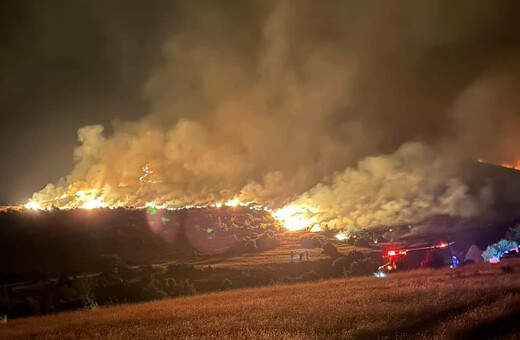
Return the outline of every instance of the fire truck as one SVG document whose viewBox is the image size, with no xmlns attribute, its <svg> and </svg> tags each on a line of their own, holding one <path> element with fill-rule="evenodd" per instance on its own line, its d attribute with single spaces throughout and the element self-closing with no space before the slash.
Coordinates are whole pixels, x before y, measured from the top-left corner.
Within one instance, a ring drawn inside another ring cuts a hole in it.
<svg viewBox="0 0 520 340">
<path fill-rule="evenodd" d="M 379 267 L 379 273 L 387 273 L 393 271 L 407 270 L 421 268 L 432 268 L 449 267 L 453 268 L 457 266 L 458 261 L 452 254 L 450 246 L 454 243 L 440 242 L 439 244 L 433 245 L 405 248 L 402 249 L 390 248 L 384 252 L 383 257 L 385 264 Z"/>
</svg>

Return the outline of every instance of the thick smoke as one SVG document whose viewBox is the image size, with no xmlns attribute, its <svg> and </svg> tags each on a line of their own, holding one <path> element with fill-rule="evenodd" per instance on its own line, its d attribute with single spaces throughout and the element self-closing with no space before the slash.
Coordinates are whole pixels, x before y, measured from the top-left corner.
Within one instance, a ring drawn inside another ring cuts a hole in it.
<svg viewBox="0 0 520 340">
<path fill-rule="evenodd" d="M 312 207 L 315 212 L 307 211 L 307 217 L 312 218 L 331 229 L 378 227 L 379 226 L 420 220 L 434 214 L 464 216 L 472 216 L 478 212 L 480 202 L 468 194 L 468 189 L 456 176 L 457 166 L 444 158 L 440 158 L 420 143 L 406 143 L 394 153 L 389 155 L 364 158 L 355 168 L 349 168 L 333 177 L 331 183 L 327 185 L 320 184 L 298 197 L 291 205 L 302 207 Z"/>
<path fill-rule="evenodd" d="M 36 201 L 49 201 L 56 197 L 65 197 L 62 204 L 75 204 L 77 190 L 93 190 L 109 205 L 140 206 L 148 202 L 171 205 L 203 204 L 237 198 L 243 201 L 253 201 L 276 208 L 288 203 L 305 204 L 319 208 L 321 221 L 342 227 L 347 224 L 366 226 L 412 219 L 433 213 L 468 215 L 478 211 L 478 202 L 468 196 L 466 187 L 456 177 L 452 158 L 497 158 L 490 144 L 511 143 L 501 156 L 520 157 L 511 139 L 517 131 L 508 124 L 518 120 L 507 106 L 501 111 L 509 120 L 493 121 L 492 110 L 474 109 L 481 101 L 481 91 L 489 92 L 488 107 L 502 99 L 500 88 L 518 85 L 516 72 L 506 81 L 499 80 L 512 66 L 503 61 L 516 57 L 519 36 L 514 13 L 518 6 L 512 1 L 396 1 L 386 3 L 367 1 L 293 1 L 224 3 L 198 1 L 182 3 L 176 28 L 164 45 L 162 66 L 153 71 L 143 93 L 151 103 L 150 114 L 136 122 L 117 123 L 108 135 L 101 126 L 86 126 L 79 130 L 80 147 L 74 152 L 75 168 L 69 176 L 34 195 Z M 480 133 L 491 120 L 495 125 L 491 132 Z"/>
</svg>

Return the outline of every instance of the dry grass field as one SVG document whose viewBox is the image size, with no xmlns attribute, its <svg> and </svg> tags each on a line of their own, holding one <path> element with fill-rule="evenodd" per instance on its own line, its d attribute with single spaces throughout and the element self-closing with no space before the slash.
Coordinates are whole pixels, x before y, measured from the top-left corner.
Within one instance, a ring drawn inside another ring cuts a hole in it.
<svg viewBox="0 0 520 340">
<path fill-rule="evenodd" d="M 295 254 L 294 261 L 298 263 L 298 257 L 296 253 L 308 251 L 310 261 L 323 260 L 331 257 L 324 254 L 321 246 L 316 248 L 305 248 L 301 245 L 300 240 L 304 235 L 313 236 L 314 234 L 303 231 L 283 231 L 277 232 L 277 237 L 281 244 L 275 248 L 259 252 L 255 252 L 230 256 L 227 255 L 222 257 L 214 256 L 207 260 L 201 260 L 185 261 L 186 264 L 200 265 L 204 266 L 210 264 L 215 268 L 252 269 L 260 267 L 264 268 L 270 265 L 276 265 L 282 263 L 289 263 L 291 251 Z M 356 250 L 366 252 L 376 253 L 378 257 L 382 250 L 376 247 L 368 248 L 362 248 L 351 246 L 334 238 L 328 238 L 323 237 L 323 240 L 332 242 L 341 253 L 346 254 L 351 251 Z"/>
<path fill-rule="evenodd" d="M 247 289 L 139 304 L 132 304 L 39 317 L 12 320 L 0 325 L 0 338 L 23 338 L 64 339 L 69 338 L 132 339 L 306 339 L 516 339 L 520 337 L 520 264 L 516 262 L 496 265 L 483 264 L 454 269 L 422 270 L 395 274 L 385 279 L 378 279 L 374 277 L 330 280 L 320 282 Z"/>
</svg>

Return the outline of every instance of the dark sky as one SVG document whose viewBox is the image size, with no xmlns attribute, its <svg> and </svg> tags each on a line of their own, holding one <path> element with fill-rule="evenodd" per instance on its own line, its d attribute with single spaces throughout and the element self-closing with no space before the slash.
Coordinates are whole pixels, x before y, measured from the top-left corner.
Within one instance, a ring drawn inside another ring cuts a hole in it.
<svg viewBox="0 0 520 340">
<path fill-rule="evenodd" d="M 106 126 L 115 118 L 122 120 L 133 119 L 142 114 L 147 107 L 141 94 L 143 85 L 152 67 L 159 61 L 161 46 L 169 31 L 175 24 L 175 7 L 172 2 L 160 1 L 47 1 L 15 0 L 0 2 L 0 109 L 2 121 L 0 125 L 0 204 L 13 203 L 31 196 L 33 192 L 65 175 L 72 166 L 71 158 L 72 152 L 77 143 L 77 128 L 87 124 L 102 124 Z"/>
</svg>

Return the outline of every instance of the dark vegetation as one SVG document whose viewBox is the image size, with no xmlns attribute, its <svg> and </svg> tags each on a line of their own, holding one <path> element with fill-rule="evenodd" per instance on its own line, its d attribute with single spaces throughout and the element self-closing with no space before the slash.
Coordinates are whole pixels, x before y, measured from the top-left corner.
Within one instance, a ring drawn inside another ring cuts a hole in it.
<svg viewBox="0 0 520 340">
<path fill-rule="evenodd" d="M 184 261 L 200 257 L 233 252 L 238 253 L 260 251 L 277 246 L 275 233 L 280 228 L 269 213 L 240 207 L 224 208 L 217 209 L 190 209 L 170 211 L 152 209 L 142 210 L 122 209 L 110 210 L 106 209 L 39 212 L 8 212 L 0 213 L 0 284 L 27 281 L 43 280 L 48 277 L 58 277 L 62 275 L 73 275 L 111 270 L 114 266 L 113 259 L 115 258 L 131 266 L 175 260 Z"/>
<path fill-rule="evenodd" d="M 372 339 L 518 339 L 520 328 L 520 277 L 519 262 L 511 261 L 506 271 L 499 265 L 482 263 L 451 269 L 426 269 L 401 272 L 383 279 L 371 277 L 341 279 L 220 292 L 212 294 L 134 304 L 127 304 L 85 311 L 10 320 L 0 326 L 0 338 L 34 338 L 57 339 L 67 338 L 116 339 L 136 338 L 155 339 L 170 337 L 185 339 Z M 304 277 L 314 279 L 320 274 L 309 272 Z"/>
<path fill-rule="evenodd" d="M 283 233 L 268 213 L 244 208 L 223 208 L 174 211 L 140 210 L 53 211 L 49 212 L 12 212 L 0 214 L 2 225 L 0 229 L 1 278 L 0 315 L 9 318 L 79 309 L 91 309 L 119 303 L 138 302 L 240 288 L 263 286 L 279 283 L 292 283 L 347 276 L 370 275 L 377 269 L 378 253 L 370 257 L 358 251 L 343 254 L 323 236 L 308 234 L 300 238 L 301 248 L 318 249 L 326 255 L 310 260 L 304 256 L 295 257 L 293 262 L 286 253 L 287 261 L 268 265 L 257 265 L 251 268 L 217 267 L 209 265 L 215 257 L 239 257 L 267 251 L 279 247 Z"/>
<path fill-rule="evenodd" d="M 339 242 L 333 237 L 335 233 L 326 230 L 318 235 L 310 233 L 285 233 L 268 212 L 237 207 L 214 209 L 193 209 L 176 211 L 119 209 L 113 210 L 29 212 L 0 212 L 0 319 L 58 312 L 75 309 L 91 309 L 126 302 L 139 302 L 241 288 L 264 286 L 281 283 L 293 283 L 334 278 L 372 275 L 381 263 L 381 243 L 394 238 L 396 234 L 410 232 L 409 225 L 353 232 L 347 240 Z M 424 267 L 437 267 L 438 260 L 433 255 L 425 259 Z M 267 262 L 262 260 L 266 253 L 276 254 L 278 260 Z M 515 238 L 519 234 L 517 229 L 510 229 L 507 238 Z M 294 244 L 286 245 L 287 235 L 295 235 Z M 217 265 L 228 259 L 235 259 L 232 265 Z M 504 265 L 502 272 L 509 273 L 515 271 Z M 301 254 L 308 251 L 312 255 L 310 260 Z M 460 258 L 462 263 L 466 249 L 462 248 Z M 250 263 L 245 267 L 235 263 Z"/>
<path fill-rule="evenodd" d="M 210 266 L 196 266 L 184 264 L 129 266 L 115 256 L 106 260 L 114 267 L 110 270 L 97 274 L 74 277 L 62 276 L 56 279 L 43 279 L 38 282 L 3 286 L 2 295 L 0 299 L 0 314 L 13 318 L 37 314 L 52 313 L 75 309 L 94 309 L 102 306 L 120 303 L 138 302 L 240 288 L 264 286 L 279 283 L 290 283 L 312 281 L 329 278 L 351 276 L 372 275 L 377 268 L 377 260 L 359 252 L 355 251 L 345 255 L 337 254 L 340 257 L 313 261 L 289 262 L 267 267 L 259 267 L 252 270 L 244 270 L 229 268 L 214 268 Z"/>
</svg>

